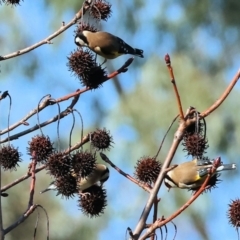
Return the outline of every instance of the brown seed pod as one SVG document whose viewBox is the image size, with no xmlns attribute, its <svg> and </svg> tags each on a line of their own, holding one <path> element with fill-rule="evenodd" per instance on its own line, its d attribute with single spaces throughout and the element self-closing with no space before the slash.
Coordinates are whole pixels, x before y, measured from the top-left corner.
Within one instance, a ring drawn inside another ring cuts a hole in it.
<svg viewBox="0 0 240 240">
<path fill-rule="evenodd" d="M 0 150 L 0 161 L 1 165 L 4 170 L 16 170 L 16 167 L 20 166 L 17 164 L 23 160 L 20 158 L 22 154 L 18 152 L 18 148 L 14 148 L 14 147 L 9 145 L 7 146 L 2 146 Z"/>
<path fill-rule="evenodd" d="M 182 144 L 184 147 L 183 151 L 187 151 L 187 154 L 195 157 L 202 158 L 203 154 L 207 152 L 205 150 L 209 147 L 208 142 L 205 138 L 198 134 L 197 133 L 191 134 L 186 133 L 184 136 L 183 142 Z"/>
<path fill-rule="evenodd" d="M 68 174 L 61 177 L 59 177 L 55 180 L 55 184 L 57 188 L 58 193 L 57 194 L 57 195 L 61 194 L 63 196 L 68 199 L 69 197 L 73 197 L 77 192 L 77 187 L 76 178 L 71 175 L 72 174 Z"/>
<path fill-rule="evenodd" d="M 91 217 L 97 217 L 104 213 L 104 210 L 107 205 L 106 194 L 106 190 L 102 188 L 103 187 L 96 185 L 94 185 L 92 186 L 81 193 L 79 200 L 79 206 L 83 213 L 88 216 Z"/>
<path fill-rule="evenodd" d="M 148 157 L 142 157 L 141 159 L 137 161 L 137 165 L 135 167 L 135 172 L 134 174 L 139 181 L 146 183 L 151 184 L 155 182 L 161 170 L 161 163 L 154 158 Z"/>
<path fill-rule="evenodd" d="M 81 152 L 83 151 L 78 151 L 72 155 L 72 167 L 75 174 L 79 177 L 84 178 L 88 176 L 93 171 L 96 166 L 96 156 L 90 152 L 89 151 Z"/>
<path fill-rule="evenodd" d="M 106 21 L 110 18 L 111 14 L 111 4 L 103 0 L 95 0 L 93 4 L 90 9 L 90 14 L 96 19 L 101 20 L 99 19 Z"/>
<path fill-rule="evenodd" d="M 70 173 L 71 163 L 71 157 L 68 155 L 66 155 L 62 152 L 57 152 L 52 154 L 48 157 L 48 161 L 46 164 L 46 170 L 48 170 L 48 173 L 54 176 L 55 178 L 62 177 L 69 174 Z"/>
<path fill-rule="evenodd" d="M 113 143 L 112 138 L 109 131 L 108 132 L 105 128 L 103 129 L 98 129 L 92 133 L 90 135 L 91 145 L 95 147 L 98 150 L 109 150 L 110 146 L 111 148 L 111 143 Z"/>
<path fill-rule="evenodd" d="M 29 148 L 27 148 L 29 156 L 30 155 L 32 155 L 34 151 L 36 156 L 37 162 L 39 162 L 45 164 L 47 161 L 47 157 L 51 154 L 52 154 L 54 150 L 53 145 L 50 140 L 48 136 L 36 136 L 32 138 L 32 140 L 27 144 L 29 144 Z"/>
<path fill-rule="evenodd" d="M 231 200 L 231 203 L 229 205 L 228 215 L 229 221 L 230 224 L 235 227 L 238 228 L 240 227 L 240 199 L 235 199 L 237 200 Z"/>
</svg>

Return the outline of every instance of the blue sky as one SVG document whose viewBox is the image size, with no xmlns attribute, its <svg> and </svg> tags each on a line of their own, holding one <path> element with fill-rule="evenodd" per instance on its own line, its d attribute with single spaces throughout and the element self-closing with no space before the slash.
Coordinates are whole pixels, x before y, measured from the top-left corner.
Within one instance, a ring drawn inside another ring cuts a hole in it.
<svg viewBox="0 0 240 240">
<path fill-rule="evenodd" d="M 30 53 L 12 60 L 0 62 L 2 74 L 0 89 L 2 91 L 8 90 L 13 100 L 11 119 L 11 124 L 25 116 L 31 110 L 36 107 L 41 97 L 50 93 L 53 98 L 58 98 L 76 90 L 81 87 L 78 80 L 70 74 L 66 65 L 68 56 L 76 47 L 73 40 L 73 35 L 74 26 L 60 36 L 61 41 L 53 39 L 53 45 L 45 45 Z M 125 229 L 130 226 L 134 229 L 148 195 L 142 190 L 131 184 L 111 168 L 111 178 L 105 185 L 108 192 L 108 205 L 107 214 L 113 213 L 114 218 L 110 221 L 108 226 L 99 234 L 99 239 L 113 239 L 125 239 Z M 13 18 L 15 26 L 11 28 L 1 18 L 0 30 L 9 43 L 1 49 L 0 55 L 4 55 L 17 50 L 14 44 L 13 31 L 21 31 L 29 37 L 28 44 L 33 44 L 43 39 L 52 33 L 62 21 L 67 22 L 73 18 L 74 12 L 68 11 L 58 19 L 53 19 L 52 10 L 45 9 L 41 1 L 25 1 L 16 10 L 4 5 L 0 6 L 1 12 L 7 9 L 16 12 Z M 191 206 L 207 214 L 206 225 L 211 235 L 210 239 L 236 239 L 236 231 L 229 226 L 226 215 L 228 200 L 228 193 L 236 193 L 235 197 L 239 197 L 234 185 L 230 185 L 227 181 L 223 181 L 220 188 L 214 189 L 209 198 L 202 196 Z M 144 18 L 144 22 L 134 36 L 126 33 L 124 37 L 131 45 L 144 49 L 145 53 L 144 61 L 154 54 L 164 57 L 167 52 L 171 53 L 175 43 L 170 35 L 163 36 L 161 44 L 157 44 L 158 40 L 155 36 L 155 30 L 151 23 L 161 7 L 161 3 L 157 6 L 155 1 L 150 0 L 145 9 L 138 11 L 134 18 Z M 83 94 L 77 106 L 83 117 L 86 130 L 93 122 L 94 114 L 90 111 L 93 98 L 100 97 L 108 112 L 117 106 L 119 100 L 111 81 L 105 83 L 103 87 L 97 90 Z M 114 142 L 119 144 L 109 154 L 120 167 L 132 174 L 132 166 L 126 166 L 121 159 L 128 159 L 128 154 L 123 151 L 121 144 L 125 137 L 134 142 L 136 138 L 130 127 L 124 125 L 117 129 L 109 129 L 114 137 Z M 118 7 L 132 7 L 131 2 L 123 1 L 113 5 L 113 17 L 106 23 L 102 23 L 102 28 L 119 36 L 123 36 L 126 26 L 115 27 L 119 21 L 119 17 L 122 13 L 117 11 Z M 200 27 L 196 32 L 195 45 L 204 45 L 208 42 L 205 51 L 216 57 L 221 47 L 217 39 L 206 34 Z M 130 67 L 128 72 L 118 76 L 125 91 L 130 91 L 140 79 L 140 73 Z M 163 214 L 169 215 L 169 208 L 176 209 L 181 206 L 176 206 L 174 201 L 168 201 L 169 196 L 176 194 L 179 190 L 167 192 L 163 187 L 160 192 L 163 202 L 160 208 Z M 29 55 L 31 60 L 37 58 L 41 66 L 32 79 L 28 79 L 22 72 L 21 64 L 28 65 Z M 179 227 L 176 239 L 193 239 L 200 240 L 201 238 L 198 234 L 194 233 L 194 229 Z M 68 213 L 77 217 L 81 214 L 77 211 L 76 200 L 65 201 L 58 197 L 55 199 L 51 198 L 52 201 L 59 200 Z M 169 17 L 169 21 L 177 21 L 181 18 L 182 10 L 178 4 L 172 4 L 165 14 Z M 14 142 L 22 153 L 24 160 L 30 158 L 25 154 L 26 144 L 39 131 Z M 7 118 L 8 101 L 3 101 L 0 106 L 1 117 L 0 128 L 4 130 L 7 126 L 6 118 Z M 60 137 L 65 137 L 65 132 L 69 132 L 72 119 L 68 118 L 60 124 Z M 57 113 L 57 107 L 53 106 L 40 114 L 40 120 L 46 120 Z M 173 222 L 180 226 L 183 220 L 186 221 L 186 226 L 191 225 L 187 210 Z M 119 68 L 128 58 L 124 56 L 112 61 L 113 67 Z M 238 62 L 225 72 L 226 79 L 230 79 L 236 71 Z M 51 137 L 56 138 L 56 125 L 43 129 Z M 36 124 L 37 118 L 33 117 L 29 122 L 32 126 Z M 169 225 L 169 239 L 175 230 Z M 3 75 L 7 67 L 13 70 L 7 75 Z M 187 190 L 184 196 L 186 201 L 191 195 Z M 102 124 L 107 124 L 111 127 L 111 121 L 105 119 Z M 145 63 L 140 59 L 136 59 L 140 67 Z M 98 224 L 99 219 L 92 219 L 93 224 Z M 37 201 L 41 202 L 41 197 L 37 196 Z M 14 40 L 20 44 L 21 39 Z M 221 176 L 225 180 L 225 173 Z M 121 185 L 120 190 L 118 188 L 120 181 Z M 79 126 L 81 120 L 77 120 Z M 84 222 L 86 217 L 82 216 Z M 61 216 L 64 217 L 64 210 Z M 20 48 L 28 47 L 24 45 Z M 124 190 L 128 189 L 127 194 Z M 13 132 L 19 132 L 19 129 Z M 69 105 L 68 101 L 65 106 Z M 49 192 L 48 194 L 55 195 Z"/>
</svg>

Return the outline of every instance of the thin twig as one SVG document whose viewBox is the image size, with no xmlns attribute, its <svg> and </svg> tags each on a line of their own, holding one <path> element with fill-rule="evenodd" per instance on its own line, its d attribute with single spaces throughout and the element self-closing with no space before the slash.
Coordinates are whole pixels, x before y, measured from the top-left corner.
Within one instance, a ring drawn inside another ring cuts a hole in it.
<svg viewBox="0 0 240 240">
<path fill-rule="evenodd" d="M 88 134 L 82 138 L 80 142 L 77 143 L 73 146 L 72 147 L 65 150 L 64 153 L 65 154 L 67 155 L 68 154 L 71 152 L 80 148 L 85 144 L 88 142 L 89 142 L 89 136 Z"/>
<path fill-rule="evenodd" d="M 37 217 L 34 229 L 33 238 L 33 240 L 37 239 L 36 238 L 37 230 L 39 219 L 40 214 L 37 208 Z"/>
<path fill-rule="evenodd" d="M 79 115 L 81 122 L 81 139 L 83 139 L 83 133 L 84 129 L 83 120 L 81 113 L 76 109 L 73 109 L 73 111 L 76 111 Z"/>
<path fill-rule="evenodd" d="M 49 94 L 41 103 L 38 107 L 39 108 L 36 108 L 32 110 L 22 119 L 16 123 L 11 126 L 10 126 L 6 129 L 2 130 L 0 133 L 0 135 L 2 135 L 8 132 L 13 130 L 19 126 L 22 125 L 26 125 L 27 120 L 37 113 L 39 110 L 39 112 L 49 105 L 49 100 L 51 96 Z"/>
<path fill-rule="evenodd" d="M 27 211 L 14 223 L 8 227 L 4 230 L 5 235 L 11 231 L 26 220 L 35 210 L 37 207 L 37 205 L 32 205 L 29 210 L 28 208 Z"/>
<path fill-rule="evenodd" d="M 71 140 L 73 131 L 75 124 L 75 116 L 73 111 L 75 110 L 73 110 L 71 111 L 73 122 L 70 130 L 69 137 L 69 150 L 71 147 Z M 82 135 L 81 136 L 82 138 Z"/>
<path fill-rule="evenodd" d="M 71 105 L 69 106 L 63 111 L 59 114 L 52 118 L 40 124 L 39 123 L 37 124 L 33 127 L 19 133 L 15 134 L 11 136 L 10 137 L 11 142 L 12 140 L 17 139 L 22 136 L 34 131 L 38 129 L 48 125 L 59 120 L 60 117 L 60 119 L 65 117 L 71 112 L 70 110 L 73 105 L 71 102 Z M 9 139 L 7 138 L 3 139 L 2 139 L 0 143 L 3 143 L 7 141 Z M 77 103 L 76 102 L 74 98 L 72 102 Z M 57 99 L 56 102 L 58 102 Z M 48 100 L 50 100 L 49 98 Z M 51 103 L 53 103 L 52 101 Z M 55 101 L 54 102 L 55 104 Z"/>
<path fill-rule="evenodd" d="M 138 181 L 134 178 L 132 177 L 128 174 L 123 171 L 110 161 L 108 157 L 104 154 L 101 152 L 100 151 L 100 155 L 102 159 L 110 165 L 122 175 L 131 181 L 139 186 L 145 190 L 145 191 L 150 192 L 151 190 L 148 186 Z"/>
<path fill-rule="evenodd" d="M 157 153 L 155 157 L 156 158 L 157 158 L 161 150 L 161 149 L 166 137 L 172 126 L 177 119 L 179 115 L 177 115 L 173 120 L 165 134 L 160 145 Z"/>
<path fill-rule="evenodd" d="M 31 173 L 31 177 L 32 177 L 30 188 L 30 194 L 29 198 L 28 209 L 33 205 L 34 191 L 35 191 L 36 175 L 35 173 L 36 169 L 37 161 L 36 157 L 37 159 L 36 153 L 34 150 L 32 153 Z"/>
<path fill-rule="evenodd" d="M 177 86 L 173 71 L 173 69 L 171 65 L 170 55 L 169 57 L 168 53 L 166 56 L 165 54 L 165 61 L 167 65 L 171 79 L 171 84 L 172 82 L 173 86 L 177 100 L 179 111 L 179 113 L 180 119 L 184 119 L 184 117 L 181 101 Z"/>
<path fill-rule="evenodd" d="M 220 97 L 213 105 L 206 110 L 201 113 L 200 116 L 204 118 L 207 116 L 219 107 L 224 101 L 228 96 L 239 79 L 240 77 L 240 70 L 238 70 L 238 71 L 233 78 L 229 85 Z"/>
<path fill-rule="evenodd" d="M 33 45 L 28 47 L 21 50 L 16 51 L 12 53 L 8 54 L 4 56 L 1 56 L 0 61 L 6 60 L 11 58 L 19 56 L 29 52 L 45 44 L 51 44 L 51 40 L 55 38 L 69 28 L 75 24 L 89 8 L 90 4 L 91 4 L 92 0 L 87 0 L 89 1 L 85 1 L 82 8 L 78 11 L 73 19 L 68 23 L 61 26 L 60 29 L 55 32 L 46 38 L 37 43 L 33 44 Z"/>
<path fill-rule="evenodd" d="M 27 210 L 17 221 L 8 227 L 4 230 L 5 235 L 14 229 L 19 225 L 25 221 L 35 210 L 38 206 L 39 205 L 33 205 L 30 207 L 31 208 Z"/>
<path fill-rule="evenodd" d="M 12 187 L 25 180 L 29 178 L 30 176 L 31 178 L 31 172 L 28 172 L 28 173 L 19 178 L 12 182 L 7 185 L 6 185 L 1 188 L 1 192 L 4 192 Z M 38 172 L 43 170 L 43 168 L 44 170 L 46 166 L 44 165 L 40 167 L 35 169 L 35 173 L 39 173 Z"/>
<path fill-rule="evenodd" d="M 106 80 L 112 79 L 113 78 L 121 73 L 124 73 L 128 71 L 128 67 L 130 66 L 134 59 L 134 57 L 129 58 L 127 61 L 126 61 L 122 67 L 108 75 L 106 78 Z"/>
<path fill-rule="evenodd" d="M 43 210 L 45 214 L 47 219 L 46 224 L 47 222 L 47 240 L 49 240 L 49 219 L 46 209 L 40 205 L 37 206 L 43 209 L 41 210 Z"/>
</svg>

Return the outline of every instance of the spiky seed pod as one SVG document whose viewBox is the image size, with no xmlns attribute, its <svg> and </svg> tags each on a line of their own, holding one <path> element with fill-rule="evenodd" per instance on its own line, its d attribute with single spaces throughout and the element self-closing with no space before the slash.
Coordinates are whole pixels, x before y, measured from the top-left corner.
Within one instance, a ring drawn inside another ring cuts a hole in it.
<svg viewBox="0 0 240 240">
<path fill-rule="evenodd" d="M 4 3 L 5 1 L 7 5 L 14 5 L 12 6 L 16 5 L 20 5 L 20 0 L 3 0 Z"/>
<path fill-rule="evenodd" d="M 69 69 L 69 71 L 73 72 L 75 76 L 76 76 L 80 79 L 86 74 L 88 74 L 92 68 L 96 66 L 95 59 L 92 52 L 88 49 L 83 50 L 83 48 L 79 48 L 73 52 L 72 51 L 69 58 L 68 56 L 68 61 L 67 65 Z"/>
<path fill-rule="evenodd" d="M 113 143 L 112 138 L 109 131 L 108 132 L 105 128 L 103 129 L 98 129 L 92 133 L 90 135 L 91 145 L 92 145 L 98 150 L 109 150 L 110 146 L 111 148 L 111 143 Z"/>
<path fill-rule="evenodd" d="M 192 134 L 197 133 L 201 135 L 205 135 L 204 130 L 205 132 L 206 127 L 206 123 L 204 118 L 200 118 L 200 113 L 193 107 L 189 107 L 191 108 L 190 112 L 187 117 L 188 117 L 188 120 L 194 120 L 196 121 L 191 121 L 192 123 L 187 127 L 186 131 L 188 134 Z"/>
<path fill-rule="evenodd" d="M 32 155 L 34 151 L 36 156 L 37 162 L 39 162 L 45 164 L 47 161 L 47 157 L 51 154 L 52 154 L 54 150 L 53 145 L 50 140 L 48 136 L 40 136 L 36 135 L 38 136 L 33 137 L 31 141 L 29 143 L 28 141 L 29 147 L 30 148 L 27 148 L 29 156 L 30 155 Z"/>
<path fill-rule="evenodd" d="M 74 31 L 76 35 L 80 33 L 85 30 L 93 32 L 97 32 L 97 31 L 96 27 L 87 23 L 86 24 L 81 22 L 79 22 L 79 24 L 77 26 L 76 30 Z"/>
<path fill-rule="evenodd" d="M 204 133 L 205 126 L 203 122 L 201 121 L 199 121 L 197 126 L 196 127 L 196 123 L 194 123 L 188 126 L 186 130 L 186 134 L 187 133 L 190 135 L 196 133 L 203 135 Z"/>
<path fill-rule="evenodd" d="M 228 213 L 229 223 L 235 227 L 238 228 L 240 227 L 240 199 L 235 199 L 237 200 L 231 200 L 231 204 L 230 202 L 229 207 Z"/>
<path fill-rule="evenodd" d="M 106 190 L 102 188 L 103 187 L 96 185 L 94 185 L 92 186 L 84 191 L 83 190 L 83 194 L 86 193 L 88 193 L 83 196 L 81 194 L 79 200 L 79 206 L 83 213 L 88 216 L 91 217 L 97 217 L 104 213 L 104 210 L 107 205 L 106 194 Z"/>
<path fill-rule="evenodd" d="M 22 154 L 19 151 L 18 153 L 18 148 L 13 148 L 15 147 L 9 145 L 7 146 L 2 146 L 2 148 L 0 150 L 0 161 L 1 165 L 4 170 L 16 170 L 16 167 L 20 165 L 17 164 L 23 160 L 20 158 Z"/>
<path fill-rule="evenodd" d="M 208 181 L 205 191 L 204 189 L 204 192 L 210 192 L 212 189 L 217 188 L 217 184 L 222 181 L 221 180 L 221 179 L 218 178 L 222 175 L 218 173 L 219 174 L 215 174 L 209 179 L 209 183 Z M 198 191 L 201 187 L 202 186 L 195 188 L 188 189 L 190 190 L 188 191 L 192 191 L 194 192 Z"/>
<path fill-rule="evenodd" d="M 90 87 L 88 88 L 95 89 L 99 87 L 100 87 L 103 82 L 107 80 L 107 74 L 104 67 L 102 69 L 101 65 L 97 65 L 95 61 L 95 58 L 89 49 L 78 48 L 75 52 L 71 52 L 70 57 L 68 57 L 68 61 L 67 65 L 69 69 L 69 71 L 72 71 L 80 80 L 83 86 Z"/>
<path fill-rule="evenodd" d="M 135 167 L 135 174 L 134 174 L 139 181 L 141 181 L 145 183 L 151 184 L 155 182 L 161 170 L 161 163 L 154 158 L 148 157 L 142 157 L 141 159 L 137 161 L 137 165 Z"/>
<path fill-rule="evenodd" d="M 65 154 L 61 152 L 57 152 L 52 154 L 48 157 L 48 161 L 46 164 L 46 170 L 48 170 L 48 174 L 49 173 L 55 177 L 55 178 L 62 177 L 69 174 L 70 172 L 71 162 L 71 158 L 69 155 L 65 155 Z"/>
<path fill-rule="evenodd" d="M 95 18 L 99 20 L 101 19 L 105 21 L 107 21 L 109 17 L 110 19 L 111 13 L 111 4 L 103 0 L 96 0 L 92 5 L 90 9 L 90 14 Z"/>
<path fill-rule="evenodd" d="M 182 144 L 184 147 L 183 151 L 187 151 L 187 154 L 196 157 L 201 158 L 206 151 L 205 150 L 209 147 L 208 142 L 205 138 L 200 135 L 196 133 L 192 134 L 186 133 L 184 136 L 184 140 Z"/>
<path fill-rule="evenodd" d="M 91 89 L 96 89 L 100 87 L 102 83 L 106 81 L 107 77 L 107 74 L 104 67 L 103 69 L 100 64 L 99 66 L 93 66 L 88 72 L 84 72 L 84 74 L 82 74 L 81 81 L 82 85 L 90 88 Z"/>
<path fill-rule="evenodd" d="M 55 180 L 55 184 L 57 188 L 57 195 L 59 195 L 60 194 L 68 199 L 69 197 L 73 197 L 77 192 L 77 185 L 76 178 L 71 175 L 72 174 L 68 174 L 61 177 L 59 177 Z"/>
<path fill-rule="evenodd" d="M 72 167 L 75 174 L 79 177 L 85 178 L 87 176 L 93 171 L 96 166 L 96 156 L 88 151 L 83 152 L 79 151 L 78 151 L 72 155 Z"/>
</svg>

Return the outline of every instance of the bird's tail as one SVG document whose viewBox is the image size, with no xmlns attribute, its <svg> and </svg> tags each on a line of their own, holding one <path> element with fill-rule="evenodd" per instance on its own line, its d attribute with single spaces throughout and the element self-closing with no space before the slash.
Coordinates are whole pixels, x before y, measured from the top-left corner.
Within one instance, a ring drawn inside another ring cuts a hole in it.
<svg viewBox="0 0 240 240">
<path fill-rule="evenodd" d="M 134 50 L 135 50 L 134 56 L 135 55 L 136 55 L 142 58 L 144 58 L 143 54 L 143 50 L 135 48 Z"/>
<path fill-rule="evenodd" d="M 232 164 L 223 164 L 219 166 L 216 170 L 217 172 L 225 170 L 232 170 L 236 169 L 236 164 L 234 163 Z"/>
</svg>

